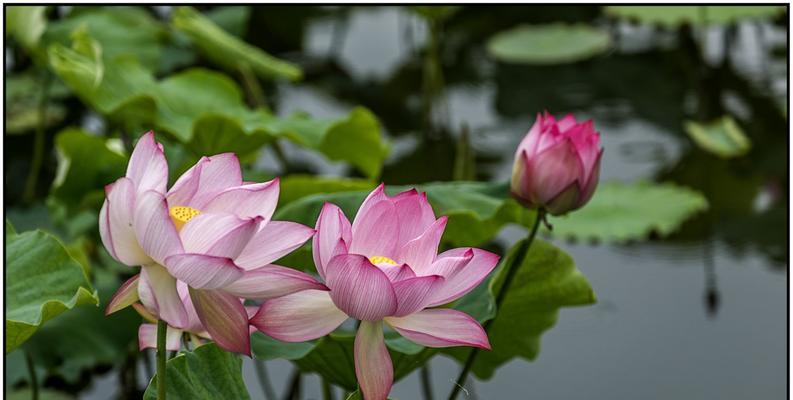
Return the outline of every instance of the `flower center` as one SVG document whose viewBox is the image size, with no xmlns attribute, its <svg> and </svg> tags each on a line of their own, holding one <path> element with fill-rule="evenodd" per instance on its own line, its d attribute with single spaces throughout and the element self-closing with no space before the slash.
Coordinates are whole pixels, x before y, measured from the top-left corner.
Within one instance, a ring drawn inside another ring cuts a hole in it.
<svg viewBox="0 0 793 400">
<path fill-rule="evenodd" d="M 177 231 L 181 230 L 185 223 L 189 221 L 194 217 L 200 214 L 200 211 L 191 207 L 185 206 L 176 206 L 170 208 L 169 214 L 176 227 Z"/>
<path fill-rule="evenodd" d="M 398 265 L 398 263 L 391 259 L 387 257 L 383 256 L 371 256 L 373 257 L 369 257 L 369 261 L 373 264 L 377 265 L 381 265 L 384 264 L 390 266 L 394 266 Z"/>
</svg>

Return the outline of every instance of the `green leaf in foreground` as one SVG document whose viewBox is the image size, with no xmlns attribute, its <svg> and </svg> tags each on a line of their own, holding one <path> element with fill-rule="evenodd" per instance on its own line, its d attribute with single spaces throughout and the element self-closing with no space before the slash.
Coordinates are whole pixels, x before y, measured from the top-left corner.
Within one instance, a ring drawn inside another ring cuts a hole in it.
<svg viewBox="0 0 793 400">
<path fill-rule="evenodd" d="M 28 6 L 10 5 L 5 10 L 5 30 L 8 35 L 15 38 L 23 46 L 30 50 L 35 49 L 39 42 L 46 28 L 47 23 L 45 14 L 46 10 L 46 6 Z"/>
<path fill-rule="evenodd" d="M 250 398 L 242 378 L 242 361 L 237 355 L 221 350 L 213 342 L 197 347 L 193 352 L 184 352 L 167 361 L 167 398 L 172 400 L 179 399 L 238 399 L 242 400 Z M 147 400 L 156 399 L 157 385 L 156 375 L 151 380 L 149 385 L 144 394 L 143 398 Z"/>
<path fill-rule="evenodd" d="M 499 61 L 511 63 L 544 65 L 574 62 L 586 59 L 605 52 L 609 48 L 611 43 L 609 34 L 597 28 L 585 24 L 568 25 L 559 23 L 544 25 L 523 25 L 497 34 L 488 41 L 487 48 L 490 55 Z"/>
<path fill-rule="evenodd" d="M 637 21 L 644 24 L 655 24 L 670 28 L 674 28 L 683 24 L 700 25 L 731 24 L 746 19 L 757 19 L 770 18 L 780 14 L 784 11 L 785 7 L 777 5 L 729 5 L 707 6 L 683 5 L 646 6 L 628 5 L 620 5 L 618 6 L 609 6 L 605 8 L 607 14 L 620 18 Z"/>
<path fill-rule="evenodd" d="M 62 244 L 55 237 L 40 231 L 32 231 L 19 234 L 8 234 L 8 221 L 5 246 L 6 256 L 6 333 L 5 352 L 10 352 L 26 341 L 47 321 L 76 306 L 86 304 L 97 305 L 99 301 L 88 280 L 81 265 L 70 256 Z"/>
<path fill-rule="evenodd" d="M 653 232 L 662 237 L 674 232 L 689 217 L 708 208 L 708 202 L 702 194 L 696 191 L 670 183 L 663 184 L 644 182 L 629 184 L 614 182 L 600 184 L 590 202 L 581 209 L 560 217 L 552 217 L 553 234 L 562 237 L 620 242 L 644 239 Z"/>
<path fill-rule="evenodd" d="M 706 124 L 702 124 L 694 121 L 687 121 L 685 124 L 685 130 L 695 143 L 701 148 L 722 158 L 730 158 L 745 155 L 751 148 L 751 142 L 731 116 L 724 116 L 716 120 Z"/>
<path fill-rule="evenodd" d="M 479 378 L 489 379 L 498 367 L 515 357 L 521 357 L 532 361 L 539 355 L 541 335 L 555 325 L 559 309 L 563 307 L 586 305 L 595 303 L 595 295 L 587 280 L 576 267 L 573 260 L 567 253 L 547 242 L 535 239 L 524 262 L 520 265 L 501 308 L 497 312 L 488 333 L 492 351 L 480 351 L 472 370 Z M 493 318 L 493 295 L 502 286 L 505 272 L 503 267 L 513 256 L 520 243 L 516 243 L 504 258 L 487 286 L 484 284 L 459 301 L 455 308 L 468 312 L 482 322 Z M 463 362 L 471 350 L 467 348 L 450 348 L 441 350 Z"/>
<path fill-rule="evenodd" d="M 173 26 L 179 31 L 186 34 L 192 41 L 212 61 L 234 72 L 238 71 L 241 65 L 246 65 L 263 78 L 283 78 L 295 81 L 302 78 L 302 71 L 294 64 L 278 59 L 230 34 L 217 25 L 210 19 L 191 7 L 178 7 L 173 15 Z"/>
<path fill-rule="evenodd" d="M 121 143 L 116 140 L 109 140 L 103 137 L 95 136 L 76 128 L 67 128 L 56 135 L 55 140 L 58 162 L 57 174 L 52 186 L 51 195 L 60 200 L 71 210 L 90 202 L 98 209 L 104 197 L 104 186 L 114 181 L 124 174 L 128 157 L 121 152 Z"/>
</svg>

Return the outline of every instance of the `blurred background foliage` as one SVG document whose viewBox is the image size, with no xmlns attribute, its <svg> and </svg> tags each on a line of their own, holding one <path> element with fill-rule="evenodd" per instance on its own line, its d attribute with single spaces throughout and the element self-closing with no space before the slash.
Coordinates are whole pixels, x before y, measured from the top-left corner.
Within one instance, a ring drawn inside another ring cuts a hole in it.
<svg viewBox="0 0 793 400">
<path fill-rule="evenodd" d="M 232 151 L 240 156 L 247 182 L 282 176 L 278 218 L 313 225 L 323 201 L 336 202 L 351 218 L 366 193 L 382 180 L 396 191 L 416 185 L 427 194 L 437 214 L 450 215 L 444 246 L 481 246 L 506 255 L 515 238 L 502 235 L 504 225 L 530 226 L 535 216 L 509 199 L 507 186 L 514 148 L 539 111 L 593 118 L 606 147 L 601 184 L 591 203 L 579 212 L 553 220 L 554 228 L 545 238 L 629 247 L 643 241 L 705 246 L 724 243 L 729 254 L 759 253 L 770 268 L 786 272 L 789 253 L 786 240 L 788 191 L 786 44 L 786 11 L 781 6 L 510 6 L 486 7 L 452 6 L 370 7 L 336 6 L 202 6 L 198 7 L 144 6 L 126 7 L 6 6 L 5 90 L 7 318 L 6 328 L 22 332 L 6 343 L 6 389 L 28 399 L 31 376 L 37 378 L 42 397 L 141 398 L 152 372 L 148 353 L 138 353 L 135 333 L 141 319 L 130 309 L 106 318 L 101 310 L 112 293 L 133 272 L 110 258 L 100 243 L 95 223 L 106 185 L 123 174 L 135 139 L 150 129 L 165 146 L 172 180 L 203 155 Z M 566 252 L 542 240 L 526 259 L 520 285 L 497 315 L 489 293 L 499 274 L 454 305 L 484 321 L 498 316 L 491 338 L 496 349 L 475 364 L 474 373 L 485 380 L 514 356 L 532 360 L 539 354 L 541 334 L 555 325 L 559 308 L 595 302 L 593 290 Z M 315 342 L 290 346 L 255 333 L 253 347 L 258 373 L 274 358 L 294 359 L 297 370 L 320 373 L 324 380 L 348 391 L 356 389 L 353 369 L 342 361 L 351 353 L 352 336 L 341 331 Z M 407 376 L 438 352 L 462 361 L 467 349 L 436 351 L 389 336 L 396 378 Z M 212 362 L 239 371 L 240 360 L 209 347 L 174 358 L 168 367 L 187 376 L 202 376 L 201 363 Z M 200 392 L 181 392 L 192 399 L 217 390 L 238 390 L 243 383 L 205 380 Z M 278 263 L 310 271 L 314 268 L 307 246 Z M 718 295 L 708 287 L 707 307 L 718 307 Z M 300 374 L 288 389 L 299 397 Z M 111 389 L 95 381 L 115 375 Z M 41 293 L 43 275 L 54 292 Z M 519 341 L 510 340 L 511 332 L 522 332 Z"/>
</svg>

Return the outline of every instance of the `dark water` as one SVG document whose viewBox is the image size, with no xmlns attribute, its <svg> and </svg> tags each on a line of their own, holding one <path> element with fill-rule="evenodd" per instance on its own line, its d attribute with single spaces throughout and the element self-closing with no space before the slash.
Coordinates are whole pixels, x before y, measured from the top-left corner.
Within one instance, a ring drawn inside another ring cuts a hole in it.
<svg viewBox="0 0 793 400">
<path fill-rule="evenodd" d="M 466 129 L 476 155 L 478 179 L 508 179 L 514 148 L 541 109 L 594 119 L 606 150 L 600 179 L 630 182 L 641 180 L 672 181 L 704 191 L 712 210 L 685 224 L 682 230 L 668 239 L 623 245 L 557 242 L 575 257 L 580 270 L 588 277 L 600 301 L 595 306 L 561 310 L 556 326 L 545 334 L 537 361 L 514 360 L 500 369 L 491 381 L 474 383 L 470 398 L 491 399 L 533 398 L 708 399 L 783 398 L 786 388 L 788 251 L 787 246 L 788 141 L 786 120 L 779 110 L 787 99 L 786 57 L 786 25 L 767 22 L 743 24 L 734 29 L 718 28 L 664 32 L 607 21 L 595 7 L 503 7 L 461 11 L 445 25 L 440 57 L 445 82 L 428 119 L 422 101 L 422 51 L 430 33 L 421 19 L 399 7 L 357 8 L 338 13 L 331 9 L 300 10 L 276 7 L 255 11 L 246 38 L 274 53 L 299 60 L 307 69 L 307 83 L 271 87 L 273 108 L 284 114 L 300 109 L 319 116 L 334 117 L 361 103 L 381 118 L 394 147 L 382 177 L 386 183 L 401 184 L 451 178 L 455 144 Z M 490 34 L 522 22 L 536 23 L 558 21 L 585 21 L 606 27 L 618 36 L 615 49 L 605 56 L 574 64 L 550 67 L 507 66 L 488 61 L 483 45 Z M 735 115 L 753 142 L 753 152 L 740 160 L 722 161 L 696 148 L 681 128 L 684 119 L 711 119 L 726 113 Z M 445 398 L 459 367 L 448 358 L 436 357 L 431 364 L 436 398 Z M 346 169 L 289 146 L 286 153 L 304 169 L 330 175 L 344 174 Z M 395 385 L 392 395 L 400 399 L 422 398 L 417 372 Z M 281 394 L 292 372 L 288 361 L 267 362 L 270 377 Z M 84 399 L 104 399 L 116 388 L 115 376 L 106 375 L 84 394 Z M 245 360 L 245 378 L 253 398 L 263 398 L 250 360 Z M 304 379 L 304 398 L 320 398 L 319 380 L 314 375 Z M 523 234 L 523 230 L 511 226 L 497 238 L 507 247 Z M 266 151 L 259 165 L 277 170 Z"/>
</svg>

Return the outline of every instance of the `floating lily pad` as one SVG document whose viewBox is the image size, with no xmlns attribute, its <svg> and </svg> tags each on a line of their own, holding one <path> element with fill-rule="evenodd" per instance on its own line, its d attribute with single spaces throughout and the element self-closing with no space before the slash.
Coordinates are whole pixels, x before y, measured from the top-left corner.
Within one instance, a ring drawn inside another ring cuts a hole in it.
<svg viewBox="0 0 793 400">
<path fill-rule="evenodd" d="M 592 26 L 581 24 L 572 25 L 560 24 L 549 24 L 547 25 L 522 25 L 512 29 L 498 33 L 488 41 L 487 48 L 490 55 L 500 61 L 510 63 L 546 65 L 575 62 L 590 58 L 608 50 L 612 42 L 608 33 Z"/>
<path fill-rule="evenodd" d="M 685 124 L 685 130 L 695 143 L 701 148 L 722 158 L 729 158 L 738 157 L 746 154 L 751 148 L 751 142 L 731 116 L 725 116 L 712 122 L 703 124 L 695 121 L 687 121 Z"/>
<path fill-rule="evenodd" d="M 784 12 L 785 6 L 766 5 L 762 6 L 730 5 L 706 6 L 682 5 L 642 6 L 626 5 L 608 6 L 604 9 L 608 15 L 645 24 L 652 24 L 672 28 L 685 24 L 700 25 L 732 24 L 745 19 L 758 19 L 771 18 Z"/>
<path fill-rule="evenodd" d="M 600 240 L 612 242 L 620 242 L 645 239 L 652 233 L 664 237 L 675 231 L 682 223 L 693 215 L 708 208 L 708 202 L 702 194 L 691 189 L 670 183 L 661 184 L 646 182 L 628 184 L 612 182 L 601 183 L 590 202 L 582 208 L 560 217 L 553 217 L 549 220 L 553 226 L 553 235 L 586 240 Z"/>
</svg>

